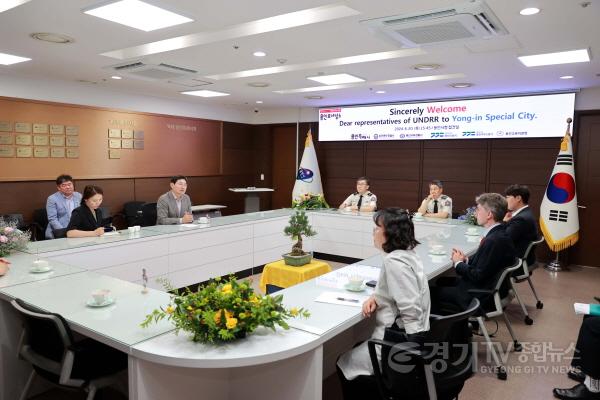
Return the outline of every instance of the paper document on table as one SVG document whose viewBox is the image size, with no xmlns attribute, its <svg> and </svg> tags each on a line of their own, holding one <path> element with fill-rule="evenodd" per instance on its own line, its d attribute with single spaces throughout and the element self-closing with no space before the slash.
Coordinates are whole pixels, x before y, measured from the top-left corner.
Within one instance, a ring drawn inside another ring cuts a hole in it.
<svg viewBox="0 0 600 400">
<path fill-rule="evenodd" d="M 194 228 L 198 227 L 198 225 L 190 223 L 184 223 L 180 225 L 180 226 L 188 228 Z"/>
<path fill-rule="evenodd" d="M 316 285 L 318 286 L 342 289 L 348 282 L 350 276 L 359 276 L 363 278 L 365 282 L 373 280 L 377 281 L 379 278 L 380 268 L 376 267 L 358 264 L 350 265 L 320 276 L 316 278 Z"/>
<path fill-rule="evenodd" d="M 111 232 L 106 232 L 102 235 L 105 236 L 115 236 L 120 234 L 120 232 L 118 231 L 109 231 Z"/>
<path fill-rule="evenodd" d="M 322 292 L 314 301 L 318 302 L 343 305 L 347 306 L 362 307 L 363 302 L 368 299 L 368 296 L 353 294 L 342 292 Z"/>
</svg>

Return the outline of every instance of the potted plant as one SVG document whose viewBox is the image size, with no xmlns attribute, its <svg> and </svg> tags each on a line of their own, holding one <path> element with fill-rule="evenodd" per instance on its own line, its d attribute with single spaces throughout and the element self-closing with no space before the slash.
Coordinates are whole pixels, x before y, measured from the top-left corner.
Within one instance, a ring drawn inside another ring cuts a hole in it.
<svg viewBox="0 0 600 400">
<path fill-rule="evenodd" d="M 291 252 L 283 255 L 286 265 L 295 266 L 301 266 L 310 263 L 312 259 L 312 254 L 307 252 L 303 251 L 303 236 L 308 237 L 316 235 L 316 231 L 314 231 L 308 221 L 308 217 L 304 211 L 296 211 L 296 213 L 291 216 L 288 225 L 284 229 L 284 234 L 293 238 L 296 242 L 292 248 Z"/>
</svg>

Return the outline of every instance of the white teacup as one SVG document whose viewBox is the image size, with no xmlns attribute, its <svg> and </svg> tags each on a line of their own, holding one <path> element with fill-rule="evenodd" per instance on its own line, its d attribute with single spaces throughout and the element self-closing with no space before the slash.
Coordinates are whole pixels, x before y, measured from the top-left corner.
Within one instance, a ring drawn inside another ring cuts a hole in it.
<svg viewBox="0 0 600 400">
<path fill-rule="evenodd" d="M 357 289 L 361 288 L 364 280 L 362 277 L 358 276 L 350 276 L 348 279 L 348 287 L 352 288 L 353 289 Z"/>
<path fill-rule="evenodd" d="M 136 232 L 140 231 L 141 227 L 142 226 L 137 225 L 132 228 L 134 228 Z"/>
<path fill-rule="evenodd" d="M 208 222 L 208 218 L 203 216 L 198 219 L 198 222 L 201 224 L 207 224 Z"/>
<path fill-rule="evenodd" d="M 467 233 L 472 234 L 476 234 L 478 233 L 478 229 L 475 227 L 471 227 L 467 228 Z"/>
<path fill-rule="evenodd" d="M 423 216 L 423 214 L 419 212 L 415 212 L 414 214 L 414 218 L 422 218 Z"/>
<path fill-rule="evenodd" d="M 128 227 L 128 230 L 129 234 L 133 234 L 137 231 L 136 230 L 135 226 L 130 226 L 132 227 Z"/>
<path fill-rule="evenodd" d="M 102 304 L 106 302 L 109 297 L 110 293 L 110 290 L 106 289 L 98 289 L 93 291 L 91 295 L 94 300 L 96 304 Z"/>
<path fill-rule="evenodd" d="M 49 265 L 48 261 L 44 260 L 34 260 L 32 264 L 32 269 L 38 271 L 43 270 L 47 269 Z"/>
</svg>

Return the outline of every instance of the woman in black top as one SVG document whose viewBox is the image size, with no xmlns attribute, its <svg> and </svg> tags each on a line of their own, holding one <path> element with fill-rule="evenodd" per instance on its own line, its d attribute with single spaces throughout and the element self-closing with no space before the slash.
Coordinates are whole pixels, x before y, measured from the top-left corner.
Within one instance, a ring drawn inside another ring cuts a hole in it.
<svg viewBox="0 0 600 400">
<path fill-rule="evenodd" d="M 66 236 L 70 238 L 85 237 L 100 236 L 104 234 L 102 215 L 99 209 L 103 199 L 103 191 L 99 186 L 89 185 L 84 188 L 81 205 L 73 210 L 67 230 Z"/>
</svg>

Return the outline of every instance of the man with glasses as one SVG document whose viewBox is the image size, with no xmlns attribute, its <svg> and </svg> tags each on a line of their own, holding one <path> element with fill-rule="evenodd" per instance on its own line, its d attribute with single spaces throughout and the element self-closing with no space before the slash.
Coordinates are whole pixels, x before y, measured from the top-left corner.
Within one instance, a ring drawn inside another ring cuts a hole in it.
<svg viewBox="0 0 600 400">
<path fill-rule="evenodd" d="M 48 225 L 45 234 L 46 239 L 54 239 L 54 231 L 63 230 L 68 226 L 73 209 L 79 207 L 81 202 L 82 196 L 79 192 L 75 192 L 74 187 L 73 178 L 69 175 L 64 174 L 56 177 L 57 192 L 49 196 L 47 199 L 46 209 L 48 218 Z"/>
<path fill-rule="evenodd" d="M 361 177 L 357 179 L 356 186 L 356 191 L 347 198 L 339 207 L 340 209 L 344 209 L 348 208 L 353 211 L 366 211 L 368 212 L 377 210 L 377 197 L 369 191 L 369 180 L 365 177 Z"/>
</svg>

